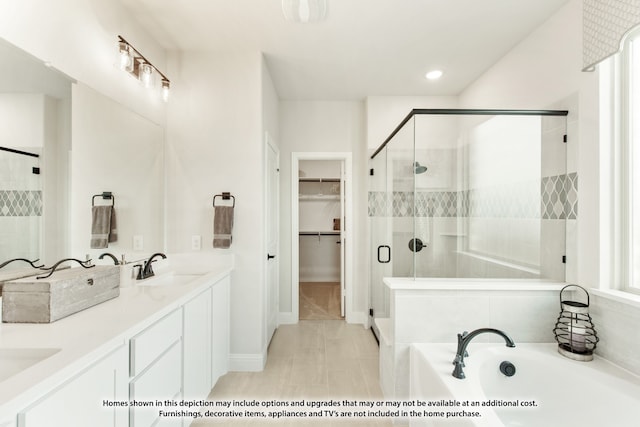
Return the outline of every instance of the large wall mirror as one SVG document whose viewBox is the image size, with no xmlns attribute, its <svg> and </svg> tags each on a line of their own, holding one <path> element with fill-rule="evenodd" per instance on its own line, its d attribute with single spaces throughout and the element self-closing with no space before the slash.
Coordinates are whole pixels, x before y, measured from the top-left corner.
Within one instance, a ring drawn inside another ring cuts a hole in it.
<svg viewBox="0 0 640 427">
<path fill-rule="evenodd" d="M 164 128 L 87 86 L 74 80 L 0 38 L 0 192 L 0 263 L 13 258 L 39 259 L 48 266 L 64 257 L 84 258 L 87 254 L 95 260 L 101 252 L 110 252 L 118 256 L 140 252 L 139 256 L 164 249 Z M 92 196 L 110 191 L 115 197 L 118 239 L 106 248 L 91 249 L 92 203 L 103 204 L 103 199 Z M 7 267 L 22 268 L 26 265 L 13 265 Z M 134 248 L 134 236 L 138 246 Z"/>
<path fill-rule="evenodd" d="M 19 257 L 52 261 L 66 252 L 68 231 L 66 218 L 68 193 L 68 170 L 67 155 L 71 140 L 70 129 L 72 80 L 0 38 L 0 146 L 0 262 Z M 19 265 L 10 267 L 25 267 Z"/>
</svg>

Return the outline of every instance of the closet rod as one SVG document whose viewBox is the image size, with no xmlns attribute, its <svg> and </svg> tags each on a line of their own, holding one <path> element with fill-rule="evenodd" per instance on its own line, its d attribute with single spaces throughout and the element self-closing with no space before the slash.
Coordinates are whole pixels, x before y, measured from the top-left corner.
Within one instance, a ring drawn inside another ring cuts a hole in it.
<svg viewBox="0 0 640 427">
<path fill-rule="evenodd" d="M 340 234 L 340 232 L 338 231 L 317 232 L 302 231 L 298 233 L 301 236 L 335 236 Z"/>
<path fill-rule="evenodd" d="M 318 183 L 329 182 L 336 183 L 342 181 L 338 178 L 299 178 L 300 183 L 301 182 L 320 182 Z"/>
</svg>

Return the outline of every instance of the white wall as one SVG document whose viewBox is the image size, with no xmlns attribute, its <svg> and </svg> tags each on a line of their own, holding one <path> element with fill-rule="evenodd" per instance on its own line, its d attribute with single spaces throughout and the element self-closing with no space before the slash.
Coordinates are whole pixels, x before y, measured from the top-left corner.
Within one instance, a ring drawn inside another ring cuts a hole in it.
<svg viewBox="0 0 640 427">
<path fill-rule="evenodd" d="M 235 254 L 236 267 L 232 275 L 231 306 L 231 370 L 256 370 L 262 368 L 265 345 L 263 341 L 264 256 L 263 161 L 263 132 L 267 126 L 273 126 L 269 130 L 277 139 L 275 112 L 270 109 L 263 114 L 263 102 L 271 106 L 274 102 L 273 90 L 263 92 L 262 57 L 258 52 L 243 52 L 218 55 L 194 52 L 169 54 L 169 72 L 173 77 L 171 100 L 168 106 L 166 175 L 167 181 L 167 251 L 172 252 L 191 252 L 191 236 L 202 236 L 202 250 Z M 228 190 L 235 198 L 233 241 L 230 249 L 213 249 L 213 196 Z"/>
<path fill-rule="evenodd" d="M 291 152 L 346 152 L 353 154 L 353 193 L 354 257 L 352 291 L 353 309 L 356 322 L 365 322 L 364 312 L 368 307 L 367 293 L 368 289 L 367 271 L 368 265 L 369 248 L 361 244 L 367 237 L 367 172 L 364 103 L 355 101 L 280 101 L 280 124 L 281 140 L 280 147 L 281 169 L 280 240 L 282 244 L 280 270 L 280 312 L 285 315 L 292 312 L 291 289 L 291 246 L 285 242 L 291 242 Z"/>
</svg>

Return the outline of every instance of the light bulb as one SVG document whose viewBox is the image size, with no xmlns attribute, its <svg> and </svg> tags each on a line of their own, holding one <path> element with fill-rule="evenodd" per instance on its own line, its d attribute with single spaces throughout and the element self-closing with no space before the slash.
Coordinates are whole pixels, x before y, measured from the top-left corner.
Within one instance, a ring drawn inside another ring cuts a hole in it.
<svg viewBox="0 0 640 427">
<path fill-rule="evenodd" d="M 118 59 L 120 69 L 128 72 L 132 72 L 134 67 L 134 62 L 129 45 L 123 42 L 119 42 L 119 61 Z"/>
<path fill-rule="evenodd" d="M 170 92 L 170 82 L 167 80 L 163 80 L 162 83 L 162 99 L 166 102 L 168 101 Z"/>
<path fill-rule="evenodd" d="M 154 69 L 152 65 L 148 63 L 142 63 L 140 66 L 140 80 L 145 88 L 151 88 L 154 84 Z"/>
</svg>

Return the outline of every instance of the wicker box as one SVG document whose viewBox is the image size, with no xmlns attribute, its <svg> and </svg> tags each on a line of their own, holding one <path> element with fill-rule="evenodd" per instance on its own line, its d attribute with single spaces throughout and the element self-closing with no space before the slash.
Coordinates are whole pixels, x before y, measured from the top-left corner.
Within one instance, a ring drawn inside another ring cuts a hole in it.
<svg viewBox="0 0 640 427">
<path fill-rule="evenodd" d="M 34 276 L 4 283 L 2 297 L 2 321 L 8 323 L 50 323 L 118 296 L 120 292 L 120 271 L 118 266 L 96 266 L 88 269 L 82 268 L 73 268 L 55 272 L 52 276 L 44 279 L 38 279 Z"/>
</svg>

